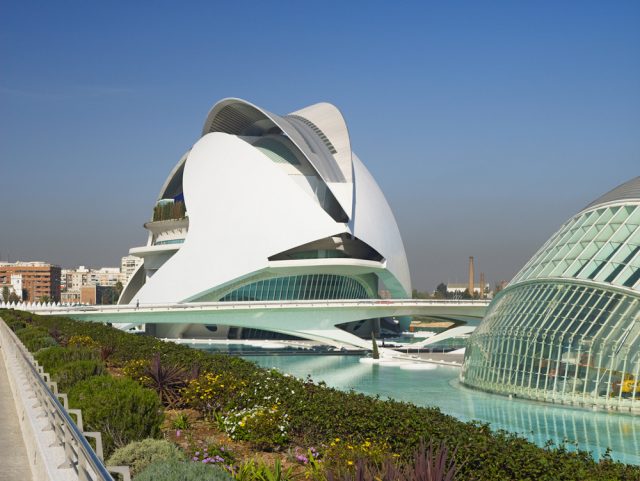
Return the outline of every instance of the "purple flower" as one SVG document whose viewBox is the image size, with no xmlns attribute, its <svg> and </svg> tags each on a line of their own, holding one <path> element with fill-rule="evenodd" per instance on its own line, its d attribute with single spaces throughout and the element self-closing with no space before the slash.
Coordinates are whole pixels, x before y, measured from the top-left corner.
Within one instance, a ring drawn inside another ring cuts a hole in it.
<svg viewBox="0 0 640 481">
<path fill-rule="evenodd" d="M 176 437 L 180 437 L 181 435 L 181 430 L 179 429 L 177 430 L 176 431 Z"/>
<path fill-rule="evenodd" d="M 309 460 L 308 459 L 307 457 L 301 454 L 300 454 L 296 456 L 296 460 L 304 464 L 307 464 Z"/>
<path fill-rule="evenodd" d="M 194 461 L 198 461 L 198 457 L 196 456 L 195 456 L 191 459 Z"/>
</svg>

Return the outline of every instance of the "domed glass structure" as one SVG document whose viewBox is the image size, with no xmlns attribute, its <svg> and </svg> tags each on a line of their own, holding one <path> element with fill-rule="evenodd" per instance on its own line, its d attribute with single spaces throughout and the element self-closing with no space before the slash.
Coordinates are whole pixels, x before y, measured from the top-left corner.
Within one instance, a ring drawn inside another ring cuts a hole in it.
<svg viewBox="0 0 640 481">
<path fill-rule="evenodd" d="M 640 177 L 636 177 L 599 198 L 569 220 L 549 239 L 491 304 L 484 320 L 470 338 L 460 380 L 466 385 L 493 392 L 513 395 L 545 401 L 589 406 L 594 405 L 640 413 Z"/>
</svg>

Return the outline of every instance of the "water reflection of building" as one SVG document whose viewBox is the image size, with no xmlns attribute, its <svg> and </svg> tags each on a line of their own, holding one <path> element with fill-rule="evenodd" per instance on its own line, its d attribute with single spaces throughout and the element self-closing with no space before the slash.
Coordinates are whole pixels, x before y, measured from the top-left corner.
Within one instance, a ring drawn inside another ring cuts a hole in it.
<svg viewBox="0 0 640 481">
<path fill-rule="evenodd" d="M 547 401 L 579 405 L 601 405 L 608 408 L 640 413 L 640 177 L 636 177 L 609 192 L 590 204 L 563 225 L 528 262 L 504 291 L 493 301 L 483 322 L 470 338 L 461 379 L 465 384 L 490 391 Z"/>
<path fill-rule="evenodd" d="M 490 394 L 473 389 L 466 389 L 457 382 L 458 369 L 442 365 L 432 370 L 405 370 L 400 367 L 376 366 L 359 363 L 357 356 L 253 356 L 249 358 L 268 368 L 274 367 L 304 379 L 309 374 L 315 381 L 325 381 L 329 386 L 345 390 L 351 389 L 384 398 L 389 397 L 423 406 L 436 406 L 445 413 L 466 421 L 475 420 L 488 423 L 493 430 L 503 429 L 510 432 L 516 432 L 542 447 L 551 439 L 556 445 L 565 440 L 577 443 L 579 449 L 590 451 L 597 460 L 610 447 L 613 459 L 640 465 L 640 417 L 626 415 L 612 416 L 603 410 L 579 409 Z"/>
<path fill-rule="evenodd" d="M 513 402 L 509 404 L 504 402 L 474 404 L 473 417 L 484 420 L 490 420 L 493 429 L 502 429 L 520 434 L 542 446 L 549 440 L 553 440 L 557 445 L 564 439 L 570 449 L 577 445 L 578 449 L 594 452 L 594 457 L 599 458 L 609 446 L 617 458 L 620 454 L 620 443 L 623 435 L 627 462 L 640 463 L 640 424 L 628 416 L 595 416 L 591 411 L 563 408 L 549 409 L 540 405 L 533 405 L 529 402 Z"/>
</svg>

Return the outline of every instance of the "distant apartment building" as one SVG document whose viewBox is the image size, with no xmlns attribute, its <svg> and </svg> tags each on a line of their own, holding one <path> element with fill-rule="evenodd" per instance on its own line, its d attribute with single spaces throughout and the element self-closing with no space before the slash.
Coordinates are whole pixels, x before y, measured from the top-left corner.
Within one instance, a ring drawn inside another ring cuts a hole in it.
<svg viewBox="0 0 640 481">
<path fill-rule="evenodd" d="M 0 285 L 11 285 L 18 296 L 22 299 L 29 302 L 39 301 L 45 299 L 56 302 L 60 301 L 61 287 L 61 267 L 43 262 L 16 262 L 14 263 L 0 263 Z"/>
<path fill-rule="evenodd" d="M 84 304 L 95 305 L 112 304 L 116 303 L 119 295 L 113 286 L 90 285 L 81 287 L 80 292 L 79 303 Z"/>
<path fill-rule="evenodd" d="M 12 274 L 10 283 L 0 283 L 0 300 L 6 302 L 17 302 L 22 300 L 23 293 L 22 280 L 22 274 Z"/>
<path fill-rule="evenodd" d="M 79 291 L 81 287 L 85 286 L 94 285 L 115 286 L 118 281 L 122 282 L 122 276 L 119 268 L 115 267 L 103 267 L 99 269 L 90 269 L 84 266 L 80 266 L 76 269 L 62 269 L 62 284 L 63 290 L 70 291 Z"/>
<path fill-rule="evenodd" d="M 120 291 L 116 289 L 117 283 L 120 282 L 122 286 L 126 285 L 129 279 L 142 262 L 141 258 L 133 256 L 126 256 L 121 259 L 121 267 L 104 267 L 93 269 L 81 266 L 75 269 L 62 269 L 62 301 L 71 304 L 79 303 L 86 304 L 108 304 L 116 302 Z"/>
<path fill-rule="evenodd" d="M 122 278 L 121 281 L 124 287 L 133 275 L 139 266 L 143 263 L 143 259 L 136 256 L 129 255 L 121 258 L 121 265 L 120 270 Z"/>
<path fill-rule="evenodd" d="M 61 302 L 64 304 L 77 304 L 81 302 L 81 295 L 80 290 L 63 290 L 61 293 Z"/>
</svg>

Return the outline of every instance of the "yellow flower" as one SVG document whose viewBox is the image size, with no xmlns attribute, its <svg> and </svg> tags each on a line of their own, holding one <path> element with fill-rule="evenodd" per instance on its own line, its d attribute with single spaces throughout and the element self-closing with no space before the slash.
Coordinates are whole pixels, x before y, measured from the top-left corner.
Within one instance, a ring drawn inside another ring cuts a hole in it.
<svg viewBox="0 0 640 481">
<path fill-rule="evenodd" d="M 352 466 L 354 464 L 353 461 L 350 460 L 346 463 L 350 466 Z"/>
</svg>

